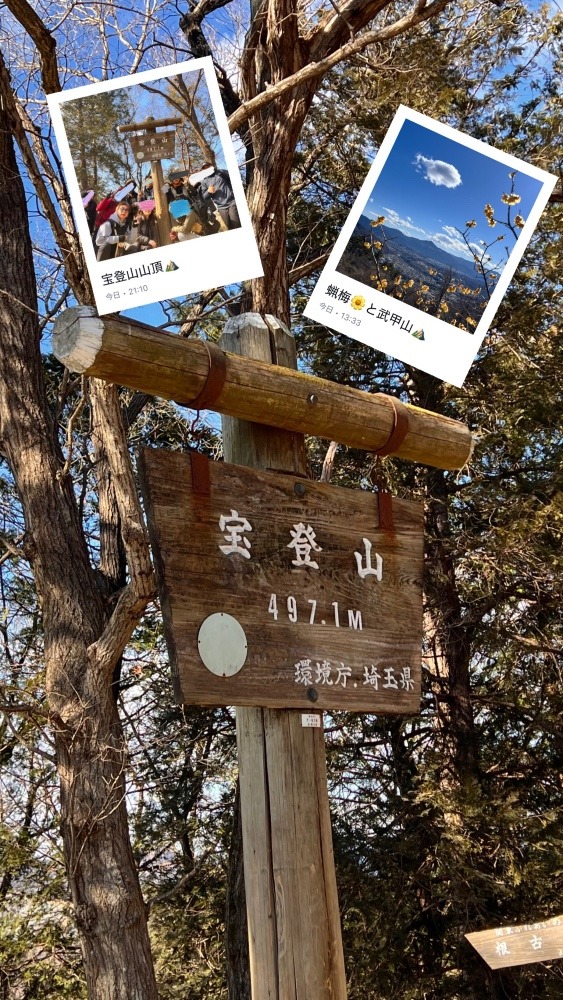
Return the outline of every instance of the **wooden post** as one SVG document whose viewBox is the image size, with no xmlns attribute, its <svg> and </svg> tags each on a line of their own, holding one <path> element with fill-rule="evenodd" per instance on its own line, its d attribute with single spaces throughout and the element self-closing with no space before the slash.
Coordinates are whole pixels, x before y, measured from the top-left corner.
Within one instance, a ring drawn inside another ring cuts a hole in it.
<svg viewBox="0 0 563 1000">
<path fill-rule="evenodd" d="M 162 189 L 164 184 L 162 165 L 160 160 L 151 161 L 151 176 L 153 184 L 153 192 L 159 237 L 159 245 L 162 247 L 170 244 L 170 240 L 171 222 L 167 199 Z M 146 132 L 156 134 L 156 126 L 146 126 Z"/>
<path fill-rule="evenodd" d="M 237 737 L 252 990 L 253 1000 L 346 1000 L 346 988 L 327 789 L 323 728 L 303 728 L 301 712 L 237 707 Z M 305 455 L 303 435 L 226 417 L 223 422 L 225 460 L 250 467 L 305 474 Z M 294 339 L 283 326 L 268 316 L 268 324 L 254 313 L 230 319 L 220 342 L 226 351 L 295 369 L 296 365 Z"/>
<path fill-rule="evenodd" d="M 262 424 L 327 438 L 352 447 L 375 452 L 389 440 L 394 424 L 394 409 L 391 397 L 380 394 L 372 394 L 284 367 L 282 348 L 277 365 L 227 352 L 225 383 L 211 407 L 218 412 Z M 80 306 L 67 309 L 56 318 L 53 335 L 53 351 L 58 359 L 72 371 L 83 373 L 189 406 L 205 386 L 210 366 L 209 354 L 204 341 L 183 338 L 119 316 L 99 317 L 91 307 Z M 446 469 L 459 469 L 470 459 L 473 438 L 466 425 L 440 414 L 405 404 L 404 409 L 408 415 L 408 429 L 403 441 L 393 452 L 398 457 Z"/>
<path fill-rule="evenodd" d="M 151 161 L 151 175 L 153 183 L 153 191 L 158 229 L 160 247 L 170 245 L 170 233 L 172 224 L 166 196 L 162 190 L 164 183 L 162 166 L 160 161 Z M 146 131 L 156 131 L 154 129 Z"/>
<path fill-rule="evenodd" d="M 160 246 L 170 245 L 170 233 L 172 225 L 166 197 L 162 191 L 164 181 L 161 160 L 151 161 L 151 175 L 153 183 L 153 190 Z M 123 133 L 135 132 L 143 130 L 150 134 L 157 134 L 157 127 L 180 124 L 184 120 L 180 117 L 156 119 L 149 117 L 141 122 L 118 126 L 118 132 Z"/>
</svg>

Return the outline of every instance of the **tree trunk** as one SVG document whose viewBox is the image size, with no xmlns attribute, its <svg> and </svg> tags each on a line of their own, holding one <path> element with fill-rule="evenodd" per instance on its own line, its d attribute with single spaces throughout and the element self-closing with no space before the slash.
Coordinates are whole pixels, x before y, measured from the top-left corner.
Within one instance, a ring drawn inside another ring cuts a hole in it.
<svg viewBox="0 0 563 1000">
<path fill-rule="evenodd" d="M 427 544 L 426 573 L 430 599 L 436 605 L 434 614 L 439 625 L 439 640 L 448 675 L 448 722 L 452 743 L 457 776 L 461 784 L 480 781 L 480 767 L 478 745 L 471 694 L 470 664 L 471 660 L 471 630 L 464 616 L 456 576 L 456 561 L 452 546 L 452 533 L 449 508 L 450 498 L 446 473 L 432 468 L 428 473 L 427 522 L 430 538 Z M 442 383 L 421 372 L 413 372 L 412 379 L 418 404 L 440 413 L 445 409 Z"/>
<path fill-rule="evenodd" d="M 45 390 L 40 356 L 36 290 L 24 188 L 18 172 L 7 115 L 0 109 L 0 188 L 2 252 L 0 259 L 0 311 L 3 332 L 0 359 L 0 444 L 12 470 L 23 506 L 26 530 L 25 544 L 33 569 L 44 620 L 46 687 L 54 732 L 61 791 L 62 833 L 68 879 L 73 898 L 90 1000 L 157 1000 L 144 905 L 128 838 L 124 780 L 125 746 L 112 689 L 113 665 L 97 660 L 93 644 L 99 639 L 109 617 L 95 571 L 91 567 L 70 478 L 62 474 L 63 462 Z"/>
<path fill-rule="evenodd" d="M 306 83 L 279 97 L 250 120 L 250 131 L 254 155 L 252 179 L 246 194 L 264 270 L 264 277 L 252 281 L 252 310 L 262 315 L 270 313 L 289 326 L 289 290 L 286 245 L 288 204 L 293 156 L 307 112 L 319 82 Z M 270 85 L 277 83 L 302 68 L 305 55 L 298 30 L 297 12 L 287 0 L 275 0 L 263 9 L 257 7 L 245 48 L 242 65 L 244 100 L 250 99 Z"/>
</svg>

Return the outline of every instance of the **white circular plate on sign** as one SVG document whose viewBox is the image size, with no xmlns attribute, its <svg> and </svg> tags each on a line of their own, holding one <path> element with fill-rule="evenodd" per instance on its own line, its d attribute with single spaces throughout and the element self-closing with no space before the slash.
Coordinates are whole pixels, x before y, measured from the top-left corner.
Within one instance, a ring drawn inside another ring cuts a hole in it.
<svg viewBox="0 0 563 1000">
<path fill-rule="evenodd" d="M 205 619 L 200 627 L 198 635 L 198 648 L 201 659 L 208 670 L 218 676 L 232 676 L 239 672 L 246 660 L 248 647 L 246 636 L 243 628 L 236 618 L 226 613 L 214 613 Z"/>
</svg>

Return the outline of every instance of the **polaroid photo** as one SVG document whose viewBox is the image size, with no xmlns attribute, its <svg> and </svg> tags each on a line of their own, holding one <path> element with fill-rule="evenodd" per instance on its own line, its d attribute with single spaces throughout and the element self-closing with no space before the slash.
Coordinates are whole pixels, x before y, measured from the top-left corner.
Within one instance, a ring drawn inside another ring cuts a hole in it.
<svg viewBox="0 0 563 1000">
<path fill-rule="evenodd" d="M 404 106 L 399 107 L 303 315 L 454 385 L 461 386 L 532 235 L 556 181 L 554 176 Z"/>
<path fill-rule="evenodd" d="M 262 276 L 263 270 L 211 57 L 206 57 L 49 95 L 48 101 L 77 226 L 100 315 Z"/>
</svg>

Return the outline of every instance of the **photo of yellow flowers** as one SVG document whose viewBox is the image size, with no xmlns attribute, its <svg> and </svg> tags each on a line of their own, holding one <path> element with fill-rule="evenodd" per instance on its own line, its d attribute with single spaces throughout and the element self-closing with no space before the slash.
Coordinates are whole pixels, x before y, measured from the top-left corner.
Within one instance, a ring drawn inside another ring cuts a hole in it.
<svg viewBox="0 0 563 1000">
<path fill-rule="evenodd" d="M 543 185 L 541 181 L 496 160 L 494 151 L 488 156 L 412 121 L 405 121 L 335 270 L 440 319 L 461 330 L 474 334 Z"/>
<path fill-rule="evenodd" d="M 305 316 L 457 386 L 461 386 L 540 219 L 557 179 L 538 167 L 402 105 L 398 109 L 306 307 Z"/>
</svg>

